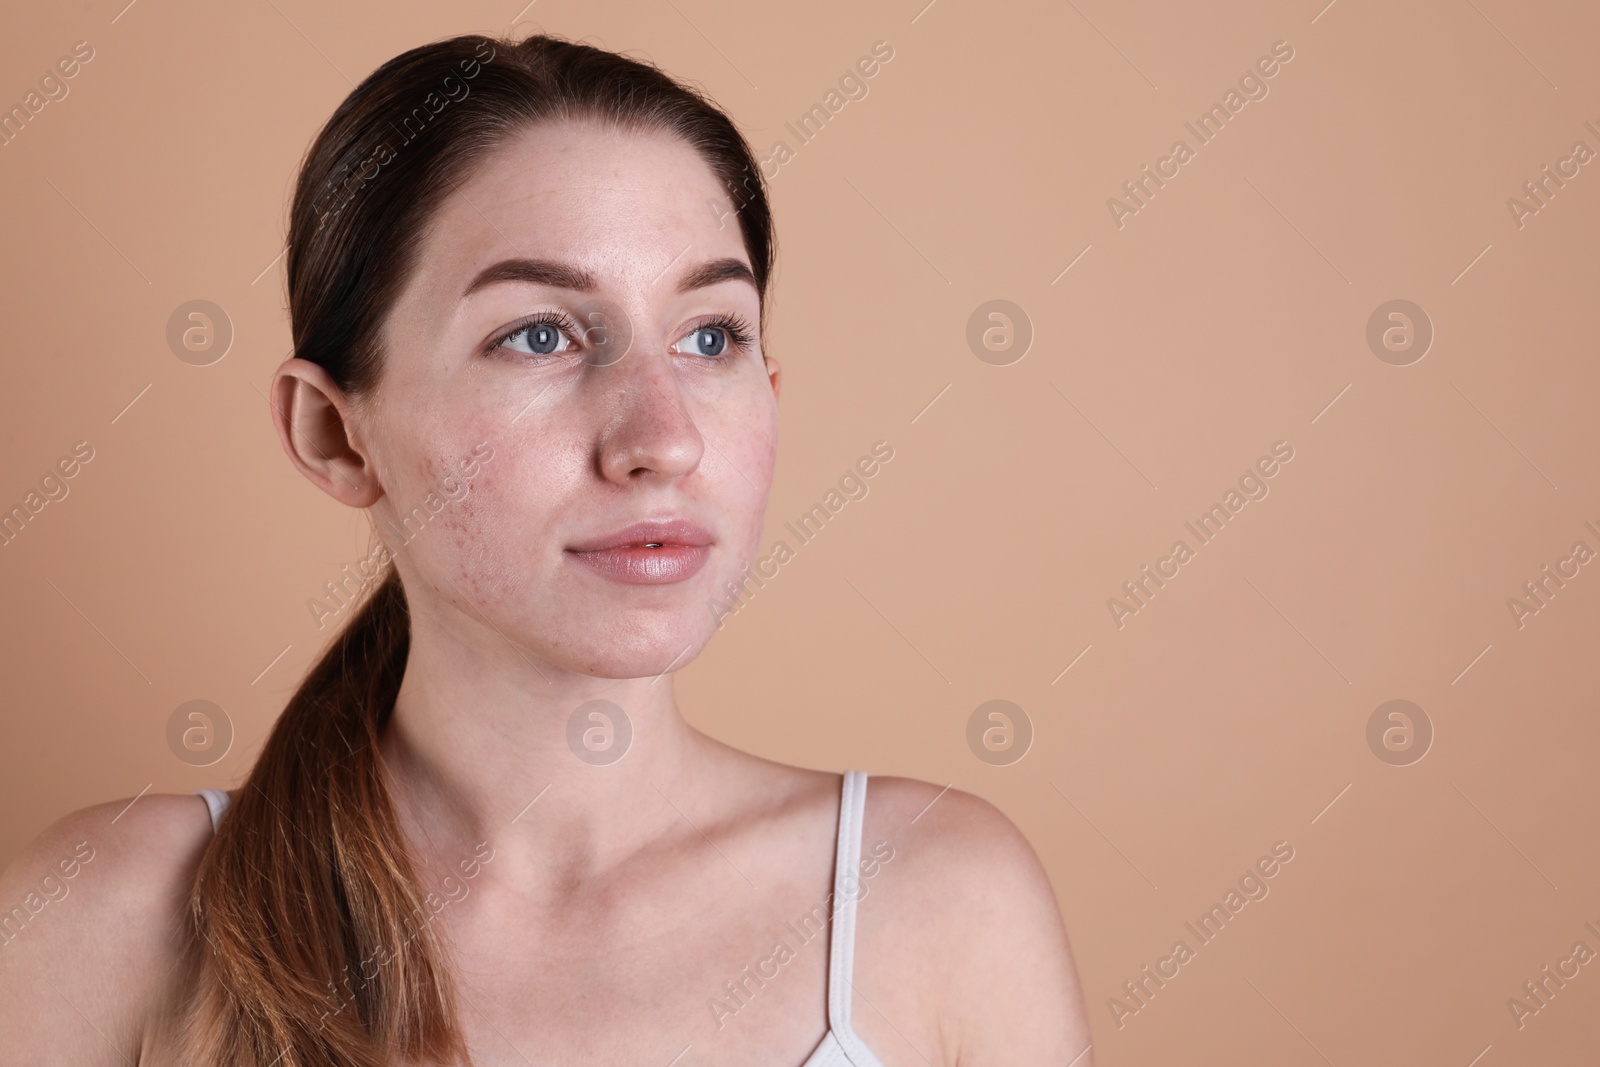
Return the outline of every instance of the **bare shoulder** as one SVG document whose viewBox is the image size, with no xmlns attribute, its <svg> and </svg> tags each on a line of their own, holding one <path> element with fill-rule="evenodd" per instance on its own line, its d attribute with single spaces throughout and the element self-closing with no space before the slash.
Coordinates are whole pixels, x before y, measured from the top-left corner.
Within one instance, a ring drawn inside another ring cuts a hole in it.
<svg viewBox="0 0 1600 1067">
<path fill-rule="evenodd" d="M 42 831 L 0 875 L 0 1028 L 13 1061 L 119 1065 L 137 1061 L 151 1015 L 163 1001 L 186 939 L 186 903 L 196 867 L 213 833 L 204 800 L 192 795 L 149 794 L 87 807 L 66 815 Z"/>
<path fill-rule="evenodd" d="M 1047 912 L 1059 921 L 1051 885 L 1034 849 L 1010 818 L 989 801 L 959 789 L 908 778 L 875 776 L 869 779 L 863 834 L 868 844 L 881 839 L 896 852 L 895 861 L 907 887 L 923 895 L 929 908 L 953 908 L 970 917 L 974 923 L 986 916 L 1014 913 L 1019 906 Z"/>
<path fill-rule="evenodd" d="M 1028 1062 L 1092 1067 L 1086 1009 L 1069 942 L 1051 882 L 1033 847 L 1011 819 L 989 801 L 963 790 L 907 778 L 874 776 L 869 780 L 863 831 L 857 962 L 859 990 L 856 1028 L 887 1064 L 919 1062 L 974 1067 Z"/>
</svg>

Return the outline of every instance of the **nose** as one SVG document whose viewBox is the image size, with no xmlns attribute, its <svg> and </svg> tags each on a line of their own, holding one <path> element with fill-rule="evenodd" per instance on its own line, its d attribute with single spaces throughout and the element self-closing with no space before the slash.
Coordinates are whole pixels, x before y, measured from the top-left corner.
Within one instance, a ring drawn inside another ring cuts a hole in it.
<svg viewBox="0 0 1600 1067">
<path fill-rule="evenodd" d="M 669 480 L 686 475 L 697 468 L 706 447 L 666 354 L 650 353 L 638 336 L 627 355 L 612 365 L 590 368 L 609 393 L 607 408 L 612 412 L 598 440 L 598 466 L 604 479 L 623 486 L 650 476 Z"/>
</svg>

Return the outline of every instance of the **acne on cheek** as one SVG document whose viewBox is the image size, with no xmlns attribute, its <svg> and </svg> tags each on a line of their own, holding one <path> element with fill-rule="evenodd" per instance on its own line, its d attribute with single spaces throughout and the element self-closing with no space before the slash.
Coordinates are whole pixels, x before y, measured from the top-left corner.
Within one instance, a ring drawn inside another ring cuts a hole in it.
<svg viewBox="0 0 1600 1067">
<path fill-rule="evenodd" d="M 492 521 L 496 506 L 481 489 L 475 488 L 472 494 L 453 507 L 461 509 L 451 517 L 448 527 L 439 531 L 448 542 L 448 558 L 439 561 L 444 573 L 449 574 L 454 589 L 447 586 L 440 592 L 453 599 L 457 592 L 470 600 L 470 615 L 493 605 L 517 598 L 520 583 L 514 571 L 512 547 L 503 535 L 505 524 Z M 479 510 L 469 512 L 469 506 Z"/>
<path fill-rule="evenodd" d="M 502 450 L 494 447 L 497 427 L 476 426 L 471 433 L 464 435 L 452 434 L 452 439 L 430 450 L 430 488 L 446 502 L 442 519 L 447 515 L 451 520 L 471 514 L 477 510 L 474 498 L 480 496 L 493 474 L 494 461 Z M 485 444 L 491 449 L 488 460 L 482 458 L 480 450 L 487 451 Z"/>
<path fill-rule="evenodd" d="M 447 532 L 457 548 L 463 550 L 483 541 L 483 527 L 503 504 L 503 492 L 486 471 L 480 469 L 469 478 L 456 473 L 458 488 L 454 499 L 448 498 L 437 520 L 443 532 Z"/>
<path fill-rule="evenodd" d="M 532 557 L 516 534 L 519 510 L 517 486 L 521 483 L 513 454 L 507 445 L 497 443 L 489 460 L 480 460 L 470 476 L 462 473 L 457 459 L 451 473 L 460 486 L 456 499 L 449 501 L 435 519 L 442 544 L 448 545 L 449 560 L 440 560 L 459 590 L 479 606 L 517 596 L 516 559 Z M 492 439 L 485 435 L 475 438 L 479 442 Z M 462 451 L 462 456 L 471 455 L 471 447 Z"/>
</svg>

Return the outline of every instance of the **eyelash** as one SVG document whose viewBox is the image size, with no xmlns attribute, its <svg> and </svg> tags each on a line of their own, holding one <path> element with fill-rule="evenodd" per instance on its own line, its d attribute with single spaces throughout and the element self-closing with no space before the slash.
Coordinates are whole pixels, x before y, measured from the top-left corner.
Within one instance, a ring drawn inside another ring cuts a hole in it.
<svg viewBox="0 0 1600 1067">
<path fill-rule="evenodd" d="M 694 333 L 711 328 L 722 329 L 727 335 L 729 343 L 717 356 L 697 356 L 699 360 L 710 363 L 730 361 L 735 354 L 745 352 L 754 341 L 754 335 L 748 323 L 740 317 L 722 314 L 716 314 L 692 327 L 687 333 Z M 524 320 L 496 337 L 489 346 L 491 351 L 499 350 L 511 339 L 537 326 L 546 325 L 560 329 L 572 343 L 578 344 L 579 326 L 563 311 L 546 311 Z M 528 354 L 512 353 L 526 359 Z"/>
</svg>

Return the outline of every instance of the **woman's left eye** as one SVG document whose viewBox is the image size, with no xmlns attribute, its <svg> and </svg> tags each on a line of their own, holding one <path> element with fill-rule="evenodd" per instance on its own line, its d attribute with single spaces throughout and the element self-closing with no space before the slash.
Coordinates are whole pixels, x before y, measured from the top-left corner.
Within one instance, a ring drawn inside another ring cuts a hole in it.
<svg viewBox="0 0 1600 1067">
<path fill-rule="evenodd" d="M 717 326 L 702 326 L 680 338 L 676 346 L 678 350 L 705 357 L 712 358 L 723 356 L 728 346 L 727 330 Z"/>
</svg>

